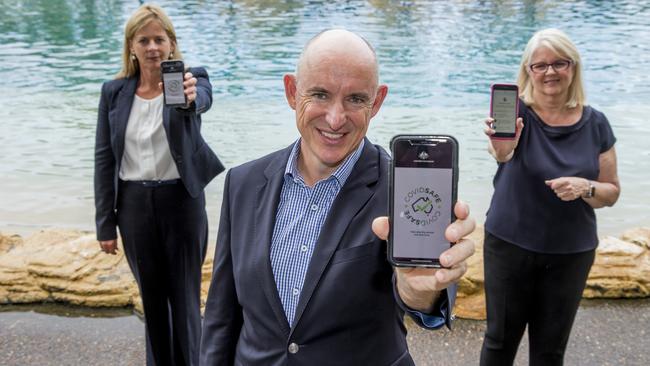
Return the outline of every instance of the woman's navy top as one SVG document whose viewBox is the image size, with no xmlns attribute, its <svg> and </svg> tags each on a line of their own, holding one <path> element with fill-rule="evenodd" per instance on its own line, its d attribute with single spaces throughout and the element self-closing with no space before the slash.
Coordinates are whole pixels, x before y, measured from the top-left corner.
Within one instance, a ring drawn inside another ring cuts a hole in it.
<svg viewBox="0 0 650 366">
<path fill-rule="evenodd" d="M 553 254 L 577 253 L 595 249 L 598 244 L 595 210 L 581 198 L 571 201 L 562 201 L 544 182 L 552 178 L 576 176 L 595 181 L 599 174 L 599 155 L 612 147 L 616 140 L 610 125 L 604 114 L 588 106 L 584 107 L 581 119 L 573 125 L 556 127 L 547 125 L 533 110 L 520 101 L 519 116 L 523 118 L 524 126 L 520 140 L 511 160 L 505 163 L 499 163 L 497 172 L 494 178 L 494 192 L 487 216 L 485 227 L 488 232 L 501 239 L 531 251 Z"/>
</svg>

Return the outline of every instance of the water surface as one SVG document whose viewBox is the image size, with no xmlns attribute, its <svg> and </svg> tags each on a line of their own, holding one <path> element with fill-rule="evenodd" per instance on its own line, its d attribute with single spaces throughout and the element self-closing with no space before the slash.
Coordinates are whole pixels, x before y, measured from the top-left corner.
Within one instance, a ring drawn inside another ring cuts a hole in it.
<svg viewBox="0 0 650 366">
<path fill-rule="evenodd" d="M 650 225 L 647 193 L 650 189 L 650 126 L 647 122 L 650 96 L 650 1 L 356 1 L 159 1 L 173 19 L 187 64 L 206 66 L 213 82 L 214 106 L 204 117 L 203 135 L 229 168 L 286 146 L 298 137 L 293 115 L 284 98 L 282 75 L 293 70 L 301 45 L 322 28 L 343 27 L 361 33 L 377 48 L 382 82 L 389 86 L 389 94 L 381 111 L 372 122 L 367 136 L 385 148 L 396 133 L 448 133 L 456 136 L 461 144 L 459 197 L 469 202 L 478 221 L 482 221 L 492 192 L 491 179 L 497 167 L 487 153 L 481 123 L 488 111 L 490 83 L 514 81 L 524 44 L 535 31 L 547 27 L 560 27 L 575 41 L 583 57 L 588 101 L 608 116 L 618 139 L 617 149 L 623 192 L 616 207 L 598 210 L 600 234 L 616 234 L 635 225 Z M 0 0 L 0 111 L 0 230 L 24 233 L 47 226 L 94 229 L 94 210 L 92 185 L 94 133 L 101 82 L 111 79 L 119 68 L 123 25 L 130 13 L 139 5 L 139 1 L 37 0 Z M 208 186 L 208 209 L 212 233 L 216 231 L 224 174 Z"/>
</svg>

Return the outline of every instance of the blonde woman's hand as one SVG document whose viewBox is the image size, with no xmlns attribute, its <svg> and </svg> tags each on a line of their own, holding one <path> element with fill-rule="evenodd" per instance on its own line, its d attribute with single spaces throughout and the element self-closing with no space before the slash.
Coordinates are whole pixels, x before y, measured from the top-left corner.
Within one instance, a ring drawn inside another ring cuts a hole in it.
<svg viewBox="0 0 650 366">
<path fill-rule="evenodd" d="M 186 96 L 187 102 L 187 106 L 190 106 L 196 99 L 197 94 L 196 93 L 196 87 L 197 79 L 193 77 L 193 73 L 187 72 L 184 76 L 184 92 Z"/>
<path fill-rule="evenodd" d="M 112 254 L 116 256 L 118 248 L 117 243 L 117 239 L 111 239 L 113 240 L 99 241 L 99 244 L 102 251 L 108 254 Z"/>
</svg>

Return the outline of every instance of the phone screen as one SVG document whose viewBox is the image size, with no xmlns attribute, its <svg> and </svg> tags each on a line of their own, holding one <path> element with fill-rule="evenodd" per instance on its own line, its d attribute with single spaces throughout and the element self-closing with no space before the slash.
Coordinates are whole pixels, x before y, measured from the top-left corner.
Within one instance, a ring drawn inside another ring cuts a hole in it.
<svg viewBox="0 0 650 366">
<path fill-rule="evenodd" d="M 493 127 L 497 135 L 512 135 L 514 136 L 516 128 L 518 93 L 517 89 L 503 89 L 495 87 L 492 93 L 492 117 L 495 121 Z"/>
<path fill-rule="evenodd" d="M 418 139 L 397 140 L 393 145 L 394 168 L 393 172 L 392 223 L 391 233 L 392 241 L 392 255 L 395 261 L 415 264 L 419 262 L 437 265 L 440 255 L 451 246 L 443 234 L 452 219 L 452 204 L 455 199 L 454 168 L 454 144 L 451 140 L 437 139 L 428 140 Z"/>
<path fill-rule="evenodd" d="M 185 98 L 183 84 L 183 73 L 179 71 L 180 72 L 163 72 L 162 76 L 164 88 L 165 100 L 165 104 L 170 105 L 182 105 L 186 103 Z"/>
</svg>

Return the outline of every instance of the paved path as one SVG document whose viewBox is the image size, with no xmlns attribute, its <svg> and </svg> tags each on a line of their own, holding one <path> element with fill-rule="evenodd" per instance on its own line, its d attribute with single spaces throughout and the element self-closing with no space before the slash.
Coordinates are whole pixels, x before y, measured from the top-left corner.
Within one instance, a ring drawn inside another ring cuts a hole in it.
<svg viewBox="0 0 650 366">
<path fill-rule="evenodd" d="M 645 366 L 650 365 L 650 299 L 642 300 L 584 300 L 577 314 L 570 340 L 565 355 L 565 365 L 603 366 L 610 365 L 624 365 Z M 453 331 L 427 332 L 419 328 L 411 328 L 408 339 L 411 350 L 417 365 L 478 365 L 486 323 L 482 321 L 460 320 L 455 321 Z M 528 365 L 528 348 L 527 335 L 525 333 L 514 365 Z"/>
<path fill-rule="evenodd" d="M 33 308 L 0 306 L 0 365 L 12 366 L 53 365 L 144 365 L 144 329 L 141 320 L 128 312 L 104 311 L 90 313 L 87 309 L 78 309 L 59 306 L 39 307 Z M 565 359 L 565 365 L 650 365 L 650 299 L 643 300 L 584 301 L 578 314 Z M 443 330 L 431 333 L 412 326 L 408 338 L 412 354 L 418 365 L 477 365 L 486 322 L 458 319 L 454 324 L 454 331 Z M 524 338 L 515 365 L 527 365 L 527 343 Z"/>
</svg>

